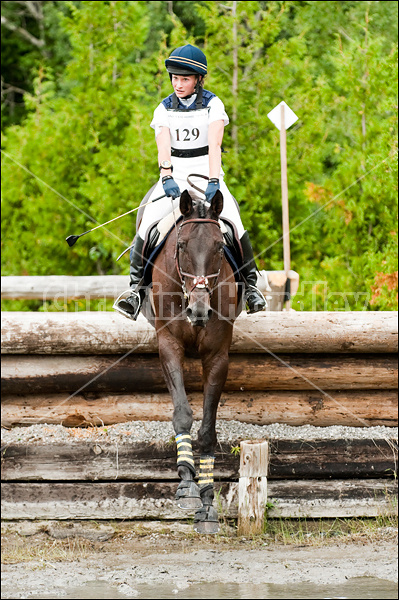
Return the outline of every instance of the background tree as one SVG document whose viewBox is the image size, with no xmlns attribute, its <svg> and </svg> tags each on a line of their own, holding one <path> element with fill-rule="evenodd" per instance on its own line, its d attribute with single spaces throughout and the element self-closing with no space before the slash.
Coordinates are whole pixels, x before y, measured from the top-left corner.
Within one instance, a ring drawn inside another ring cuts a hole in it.
<svg viewBox="0 0 399 600">
<path fill-rule="evenodd" d="M 158 176 L 156 149 L 153 130 L 149 126 L 154 108 L 171 90 L 163 62 L 173 48 L 188 42 L 203 46 L 210 65 L 205 87 L 222 97 L 231 121 L 225 132 L 223 161 L 228 185 L 240 203 L 243 221 L 250 233 L 261 268 L 282 269 L 279 132 L 265 115 L 284 98 L 300 118 L 288 132 L 288 155 L 292 266 L 300 273 L 302 286 L 293 306 L 299 309 L 384 309 L 397 307 L 397 171 L 396 167 L 397 97 L 397 4 L 392 2 L 234 1 L 219 2 L 39 2 L 43 17 L 40 22 L 23 13 L 29 3 L 4 2 L 4 82 L 13 83 L 10 77 L 13 51 L 25 104 L 11 114 L 7 103 L 3 123 L 2 274 L 63 274 L 128 273 L 128 261 L 114 262 L 134 234 L 134 217 L 128 217 L 90 235 L 71 249 L 64 242 L 66 235 L 83 231 L 103 222 L 136 206 Z M 44 45 L 36 47 L 13 27 L 22 27 Z M 5 303 L 5 308 L 20 308 L 22 303 Z"/>
</svg>

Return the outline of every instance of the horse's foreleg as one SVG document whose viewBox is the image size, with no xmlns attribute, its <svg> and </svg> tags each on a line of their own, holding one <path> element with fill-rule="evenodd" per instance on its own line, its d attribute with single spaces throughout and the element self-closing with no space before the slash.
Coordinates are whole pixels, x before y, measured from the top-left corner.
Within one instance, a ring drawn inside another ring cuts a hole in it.
<svg viewBox="0 0 399 600">
<path fill-rule="evenodd" d="M 167 337 L 159 341 L 159 353 L 164 377 L 174 405 L 173 422 L 177 447 L 177 470 L 181 481 L 176 494 L 176 499 L 180 508 L 195 509 L 202 505 L 198 487 L 194 480 L 196 474 L 192 450 L 191 429 L 193 421 L 193 414 L 186 395 L 183 376 L 183 366 L 184 352 L 181 346 L 174 340 Z"/>
<path fill-rule="evenodd" d="M 214 455 L 217 441 L 216 430 L 216 415 L 220 397 L 228 374 L 228 353 L 224 352 L 216 355 L 203 358 L 204 391 L 203 420 L 198 433 L 198 437 L 201 453 L 199 478 L 198 482 L 203 506 L 196 512 L 194 529 L 201 533 L 215 533 L 219 530 L 217 512 L 213 506 L 214 494 Z"/>
</svg>

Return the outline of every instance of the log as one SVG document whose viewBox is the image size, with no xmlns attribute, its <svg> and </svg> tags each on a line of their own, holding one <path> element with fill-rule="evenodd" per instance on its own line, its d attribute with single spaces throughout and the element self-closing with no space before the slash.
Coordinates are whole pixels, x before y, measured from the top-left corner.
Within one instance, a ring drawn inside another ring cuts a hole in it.
<svg viewBox="0 0 399 600">
<path fill-rule="evenodd" d="M 87 301 L 104 298 L 115 298 L 125 290 L 129 288 L 129 276 L 118 275 L 96 276 L 1 276 L 1 299 L 22 299 L 26 300 L 39 299 L 45 301 L 59 302 L 59 308 L 63 311 L 63 304 L 72 299 L 86 299 Z"/>
<path fill-rule="evenodd" d="M 254 535 L 263 533 L 265 513 L 267 502 L 267 480 L 269 453 L 268 442 L 265 440 L 246 440 L 241 442 L 240 447 L 240 470 L 238 500 L 238 531 L 239 535 Z"/>
<path fill-rule="evenodd" d="M 146 442 L 139 442 L 126 433 L 113 442 L 93 430 L 79 431 L 69 430 L 69 442 L 44 441 L 31 441 L 5 445 L 2 450 L 2 480 L 18 482 L 60 481 L 161 480 L 178 480 L 176 465 L 176 447 L 174 441 L 156 442 L 150 439 Z M 398 455 L 396 439 L 281 440 L 271 439 L 269 445 L 268 479 L 317 479 L 392 478 L 396 477 Z M 215 479 L 236 480 L 239 476 L 240 457 L 232 452 L 232 448 L 240 446 L 240 439 L 229 442 L 218 443 L 215 455 Z M 193 446 L 195 459 L 198 466 L 200 452 L 198 442 L 194 439 Z"/>
<path fill-rule="evenodd" d="M 2 394 L 64 393 L 99 392 L 136 393 L 140 391 L 155 393 L 167 391 L 158 355 L 132 355 L 124 357 L 108 356 L 78 356 L 4 355 L 2 359 Z M 326 390 L 397 389 L 397 361 L 395 355 L 338 355 L 282 355 L 276 358 L 265 354 L 253 355 L 235 354 L 230 356 L 229 371 L 224 390 L 244 392 L 278 390 L 311 390 L 323 394 Z M 184 378 L 186 391 L 202 391 L 202 365 L 199 359 L 187 358 L 184 367 Z"/>
<path fill-rule="evenodd" d="M 2 483 L 2 518 L 6 520 L 24 519 L 28 520 L 41 519 L 47 520 L 96 519 L 186 519 L 191 516 L 186 510 L 179 509 L 174 499 L 178 482 L 166 482 L 60 483 Z M 281 517 L 308 518 L 380 517 L 384 515 L 392 515 L 397 513 L 397 482 L 380 480 L 350 480 L 327 482 L 314 480 L 294 481 L 270 481 L 269 490 L 269 498 L 274 507 L 268 509 L 268 518 Z M 238 490 L 238 483 L 225 483 L 214 486 L 218 499 L 218 510 L 221 517 L 228 518 L 237 518 Z"/>
<path fill-rule="evenodd" d="M 360 312 L 291 312 L 264 312 L 253 315 L 241 314 L 235 324 L 231 352 L 236 353 L 280 353 L 393 353 L 398 351 L 398 335 L 397 312 L 392 311 Z M 157 352 L 157 342 L 154 330 L 141 314 L 135 323 L 118 314 L 113 312 L 62 312 L 56 313 L 2 312 L 2 354 L 99 354 L 150 353 Z"/>
<path fill-rule="evenodd" d="M 52 300 L 63 311 L 63 305 L 70 299 L 84 299 L 88 301 L 95 299 L 114 299 L 129 287 L 129 277 L 124 275 L 86 276 L 1 276 L 1 299 L 21 299 L 26 300 L 39 299 L 45 301 Z M 285 272 L 275 271 L 261 271 L 258 277 L 258 286 L 261 291 L 272 295 L 269 310 L 282 310 L 277 306 L 285 285 Z M 295 295 L 299 282 L 299 276 L 295 271 L 290 271 L 289 276 L 291 280 L 291 293 Z"/>
<path fill-rule="evenodd" d="M 305 391 L 223 392 L 218 411 L 218 420 L 233 420 L 260 425 L 279 423 L 295 426 L 307 424 L 317 426 L 343 425 L 350 426 L 383 426 L 396 427 L 398 423 L 398 393 L 394 390 L 349 390 L 344 392 L 335 390 L 332 398 L 316 390 Z M 137 420 L 142 421 L 172 421 L 173 407 L 169 393 L 116 394 L 84 393 L 73 396 L 66 402 L 67 395 L 63 394 L 22 395 L 2 395 L 1 423 L 3 427 L 41 423 L 58 424 L 70 427 L 109 425 Z M 199 392 L 189 393 L 188 398 L 196 420 L 202 419 L 203 409 L 203 395 Z"/>
</svg>

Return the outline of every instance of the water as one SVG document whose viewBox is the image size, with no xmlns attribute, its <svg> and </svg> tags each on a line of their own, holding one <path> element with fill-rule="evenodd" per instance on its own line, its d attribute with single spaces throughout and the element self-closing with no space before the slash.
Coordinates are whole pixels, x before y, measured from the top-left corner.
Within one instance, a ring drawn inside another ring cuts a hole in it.
<svg viewBox="0 0 399 600">
<path fill-rule="evenodd" d="M 247 599 L 271 599 L 275 600 L 290 599 L 304 599 L 309 600 L 318 599 L 379 600 L 398 599 L 397 584 L 384 580 L 368 577 L 352 579 L 342 584 L 317 585 L 309 583 L 298 583 L 285 585 L 267 584 L 222 584 L 218 583 L 200 584 L 193 584 L 183 589 L 177 589 L 170 585 L 154 585 L 140 584 L 130 589 L 122 589 L 126 586 L 117 586 L 101 581 L 90 582 L 76 588 L 69 588 L 64 591 L 57 590 L 56 595 L 47 594 L 29 595 L 29 598 L 52 599 L 57 598 L 90 600 L 105 599 L 134 598 L 146 600 L 171 599 L 175 598 L 184 599 L 197 599 L 212 598 L 216 600 Z"/>
</svg>

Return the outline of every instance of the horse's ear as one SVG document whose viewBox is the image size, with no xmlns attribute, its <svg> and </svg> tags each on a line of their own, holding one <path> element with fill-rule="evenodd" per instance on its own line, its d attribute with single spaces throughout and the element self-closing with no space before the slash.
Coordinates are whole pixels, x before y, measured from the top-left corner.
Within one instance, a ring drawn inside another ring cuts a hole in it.
<svg viewBox="0 0 399 600">
<path fill-rule="evenodd" d="M 182 215 L 186 217 L 190 215 L 193 209 L 193 205 L 191 196 L 190 195 L 187 190 L 184 190 L 181 195 L 180 198 L 180 211 Z"/>
<path fill-rule="evenodd" d="M 219 189 L 217 190 L 211 201 L 211 210 L 218 218 L 221 213 L 223 209 L 223 196 Z"/>
</svg>

